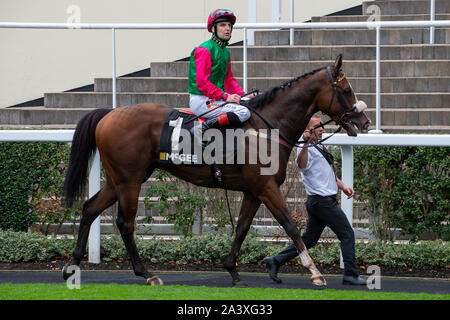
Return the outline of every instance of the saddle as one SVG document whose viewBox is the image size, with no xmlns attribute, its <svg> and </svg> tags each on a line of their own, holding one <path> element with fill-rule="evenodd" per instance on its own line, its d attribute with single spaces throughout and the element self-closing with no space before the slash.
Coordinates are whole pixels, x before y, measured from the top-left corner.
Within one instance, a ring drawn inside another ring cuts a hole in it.
<svg viewBox="0 0 450 320">
<path fill-rule="evenodd" d="M 159 157 L 159 163 L 165 163 L 191 165 L 195 165 L 199 164 L 198 158 L 198 154 L 195 153 L 193 143 L 191 143 L 191 149 L 189 150 L 180 149 L 183 139 L 187 138 L 185 134 L 181 134 L 188 132 L 196 123 L 196 121 L 200 122 L 204 122 L 205 118 L 196 118 L 195 114 L 188 110 L 172 110 L 167 117 L 163 126 L 160 138 Z"/>
</svg>

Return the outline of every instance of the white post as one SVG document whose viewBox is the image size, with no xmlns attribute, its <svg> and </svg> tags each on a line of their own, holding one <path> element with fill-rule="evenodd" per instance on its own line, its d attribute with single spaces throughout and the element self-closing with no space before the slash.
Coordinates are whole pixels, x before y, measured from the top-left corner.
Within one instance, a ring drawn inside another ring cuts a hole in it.
<svg viewBox="0 0 450 320">
<path fill-rule="evenodd" d="M 435 0 L 431 0 L 430 3 L 430 21 L 434 21 L 435 19 Z M 432 25 L 430 28 L 430 44 L 434 44 L 434 31 L 435 29 Z"/>
<path fill-rule="evenodd" d="M 115 30 L 116 29 L 112 28 L 112 90 L 113 98 L 112 96 L 113 106 L 111 107 L 116 108 L 117 106 L 117 102 L 116 97 L 117 99 L 116 80 L 116 56 L 115 37 Z"/>
<path fill-rule="evenodd" d="M 290 0 L 290 22 L 293 23 L 294 23 L 294 0 Z M 290 28 L 290 45 L 293 46 L 294 44 L 294 28 Z"/>
<path fill-rule="evenodd" d="M 341 179 L 343 183 L 349 187 L 353 188 L 354 158 L 353 149 L 353 145 L 341 145 L 342 165 L 342 175 Z M 341 191 L 341 207 L 345 214 L 351 226 L 353 227 L 353 197 L 348 199 L 346 195 Z M 340 254 L 340 267 L 344 268 L 343 260 L 342 255 L 342 251 Z"/>
<path fill-rule="evenodd" d="M 91 225 L 89 235 L 89 263 L 100 263 L 100 216 L 98 216 Z M 100 158 L 99 153 L 97 149 L 92 160 L 89 175 L 89 198 L 93 197 L 100 189 Z"/>
<path fill-rule="evenodd" d="M 247 28 L 244 28 L 243 31 L 243 74 L 243 88 L 244 92 L 247 92 Z"/>
<path fill-rule="evenodd" d="M 277 23 L 281 22 L 280 21 L 281 15 L 281 0 L 272 0 L 272 22 Z"/>
<path fill-rule="evenodd" d="M 382 130 L 380 128 L 381 117 L 380 102 L 380 93 L 381 89 L 380 82 L 380 58 L 381 60 L 380 53 L 380 26 L 376 26 L 376 129 L 374 130 L 370 130 L 369 133 L 382 133 Z"/>
<path fill-rule="evenodd" d="M 257 11 L 256 0 L 248 0 L 248 23 L 256 23 L 257 21 Z M 248 33 L 248 45 L 252 46 L 255 44 L 254 37 L 254 30 L 249 30 Z"/>
</svg>

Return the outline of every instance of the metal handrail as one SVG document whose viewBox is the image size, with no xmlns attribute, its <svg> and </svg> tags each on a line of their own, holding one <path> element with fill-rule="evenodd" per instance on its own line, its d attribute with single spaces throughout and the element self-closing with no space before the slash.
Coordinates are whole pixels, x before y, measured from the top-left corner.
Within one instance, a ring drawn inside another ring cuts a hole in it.
<svg viewBox="0 0 450 320">
<path fill-rule="evenodd" d="M 375 133 L 381 133 L 380 123 L 381 119 L 380 92 L 381 88 L 380 83 L 380 28 L 432 27 L 450 27 L 450 20 L 434 20 L 432 21 L 378 21 L 356 22 L 336 22 L 296 23 L 238 23 L 234 25 L 234 29 L 243 29 L 244 33 L 243 60 L 243 89 L 247 92 L 247 29 L 341 29 L 364 28 L 375 29 L 376 34 L 376 110 Z M 116 59 L 115 30 L 163 30 L 180 29 L 184 30 L 195 29 L 205 29 L 204 23 L 180 24 L 139 24 L 117 23 L 34 23 L 12 22 L 0 22 L 0 28 L 52 29 L 108 29 L 112 30 L 112 84 L 113 108 L 117 107 L 116 72 Z"/>
</svg>

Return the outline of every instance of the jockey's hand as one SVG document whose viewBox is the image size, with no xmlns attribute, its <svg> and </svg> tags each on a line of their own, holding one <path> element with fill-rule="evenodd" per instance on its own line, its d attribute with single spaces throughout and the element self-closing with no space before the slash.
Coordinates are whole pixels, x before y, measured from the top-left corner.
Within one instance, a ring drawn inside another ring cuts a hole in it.
<svg viewBox="0 0 450 320">
<path fill-rule="evenodd" d="M 226 102 L 230 102 L 238 104 L 240 104 L 241 99 L 240 95 L 236 94 L 230 94 L 232 95 L 228 95 L 228 98 L 227 96 Z"/>
</svg>

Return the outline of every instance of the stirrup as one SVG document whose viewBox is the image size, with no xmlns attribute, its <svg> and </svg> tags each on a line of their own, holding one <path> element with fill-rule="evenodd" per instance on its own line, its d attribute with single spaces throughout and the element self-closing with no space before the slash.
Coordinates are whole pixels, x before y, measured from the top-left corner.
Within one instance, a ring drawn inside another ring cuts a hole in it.
<svg viewBox="0 0 450 320">
<path fill-rule="evenodd" d="M 214 181 L 218 182 L 219 184 L 222 183 L 222 173 L 219 167 L 218 167 L 216 163 L 214 163 L 211 165 L 211 169 Z"/>
</svg>

